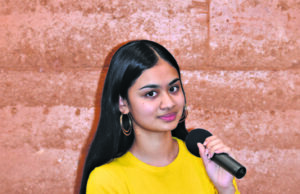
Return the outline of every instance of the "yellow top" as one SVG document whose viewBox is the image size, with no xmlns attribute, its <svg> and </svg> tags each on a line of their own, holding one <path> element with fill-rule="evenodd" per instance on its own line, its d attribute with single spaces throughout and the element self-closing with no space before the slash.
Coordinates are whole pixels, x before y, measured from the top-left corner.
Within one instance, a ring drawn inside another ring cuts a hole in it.
<svg viewBox="0 0 300 194">
<path fill-rule="evenodd" d="M 90 174 L 87 185 L 87 194 L 111 193 L 126 194 L 167 194 L 171 193 L 174 194 L 178 193 L 179 194 L 186 193 L 191 194 L 195 193 L 200 194 L 209 194 L 218 193 L 207 174 L 201 158 L 199 158 L 189 153 L 183 141 L 175 138 L 177 140 L 179 147 L 179 152 L 175 160 L 167 166 L 159 167 L 149 165 L 141 161 L 129 152 L 120 157 L 115 159 L 111 162 L 96 168 Z M 235 180 L 234 185 L 236 189 L 236 194 L 239 194 Z"/>
</svg>

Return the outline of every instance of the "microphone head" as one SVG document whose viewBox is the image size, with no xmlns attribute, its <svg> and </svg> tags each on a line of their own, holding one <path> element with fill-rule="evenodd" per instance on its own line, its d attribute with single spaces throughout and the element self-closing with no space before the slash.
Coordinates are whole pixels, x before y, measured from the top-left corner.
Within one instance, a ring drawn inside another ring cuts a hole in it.
<svg viewBox="0 0 300 194">
<path fill-rule="evenodd" d="M 185 140 L 185 142 L 186 146 L 189 151 L 189 152 L 198 157 L 200 157 L 199 150 L 197 144 L 199 142 L 203 144 L 206 138 L 210 136 L 212 136 L 212 134 L 208 131 L 204 129 L 194 129 L 189 132 Z"/>
</svg>

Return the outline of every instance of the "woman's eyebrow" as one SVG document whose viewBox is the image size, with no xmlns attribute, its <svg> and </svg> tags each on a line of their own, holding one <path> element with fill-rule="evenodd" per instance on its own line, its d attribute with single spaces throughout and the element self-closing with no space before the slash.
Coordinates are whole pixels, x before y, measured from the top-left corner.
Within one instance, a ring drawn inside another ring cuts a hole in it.
<svg viewBox="0 0 300 194">
<path fill-rule="evenodd" d="M 139 89 L 140 90 L 147 88 L 155 89 L 161 87 L 158 85 L 154 84 L 150 84 L 145 86 L 144 86 Z M 171 81 L 168 85 L 170 86 L 174 84 L 180 80 L 179 78 L 175 78 L 175 79 Z"/>
<path fill-rule="evenodd" d="M 138 90 L 140 90 L 148 88 L 153 88 L 151 89 L 159 88 L 159 85 L 153 84 L 148 84 L 150 85 L 143 86 L 143 87 Z"/>
<path fill-rule="evenodd" d="M 178 78 L 176 78 L 170 82 L 169 85 L 170 86 L 174 84 L 179 81 L 181 80 Z"/>
</svg>

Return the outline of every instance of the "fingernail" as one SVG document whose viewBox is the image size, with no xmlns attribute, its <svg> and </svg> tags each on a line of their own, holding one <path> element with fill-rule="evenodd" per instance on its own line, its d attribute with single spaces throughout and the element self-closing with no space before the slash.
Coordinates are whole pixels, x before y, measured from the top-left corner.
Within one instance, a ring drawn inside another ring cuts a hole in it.
<svg viewBox="0 0 300 194">
<path fill-rule="evenodd" d="M 208 151 L 208 149 L 205 150 L 205 155 L 208 157 L 209 156 Z"/>
</svg>

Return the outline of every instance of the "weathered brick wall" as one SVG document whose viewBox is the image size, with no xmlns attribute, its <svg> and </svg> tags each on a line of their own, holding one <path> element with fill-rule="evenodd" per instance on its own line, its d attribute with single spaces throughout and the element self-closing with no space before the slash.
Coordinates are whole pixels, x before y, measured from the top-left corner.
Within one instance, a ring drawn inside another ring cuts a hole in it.
<svg viewBox="0 0 300 194">
<path fill-rule="evenodd" d="M 0 193 L 73 193 L 77 191 L 83 159 L 90 136 L 95 130 L 99 114 L 99 106 L 101 91 L 110 55 L 115 46 L 132 39 L 150 39 L 162 43 L 173 53 L 180 64 L 190 112 L 187 123 L 189 128 L 205 128 L 219 136 L 234 149 L 239 161 L 248 168 L 247 176 L 237 182 L 242 193 L 262 193 L 266 194 L 297 193 L 300 188 L 300 145 L 299 141 L 300 131 L 300 2 L 296 0 L 259 1 L 255 0 L 229 1 L 222 0 L 218 1 L 199 0 L 175 1 L 94 0 L 80 1 L 67 0 L 63 1 L 47 0 L 34 1 L 0 0 L 0 7 L 0 173 Z"/>
</svg>

